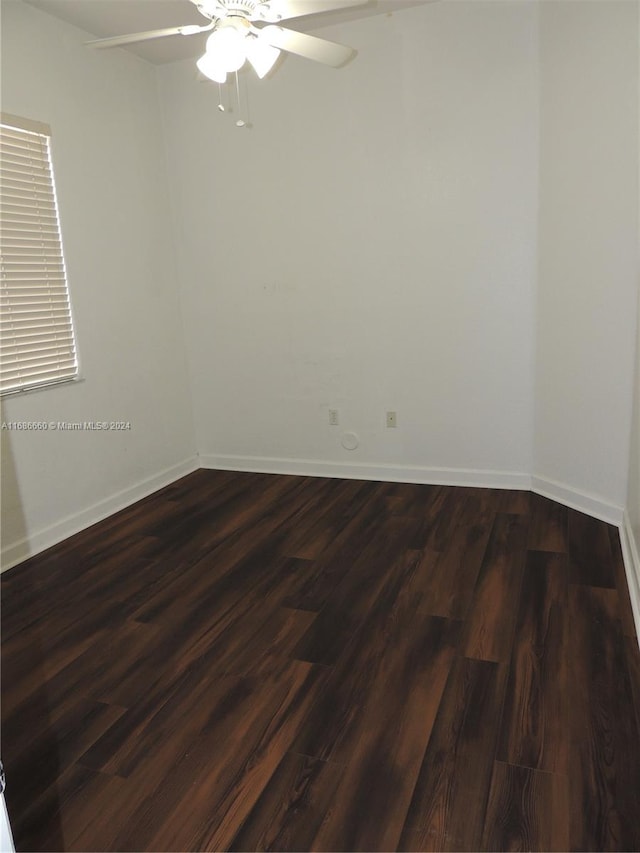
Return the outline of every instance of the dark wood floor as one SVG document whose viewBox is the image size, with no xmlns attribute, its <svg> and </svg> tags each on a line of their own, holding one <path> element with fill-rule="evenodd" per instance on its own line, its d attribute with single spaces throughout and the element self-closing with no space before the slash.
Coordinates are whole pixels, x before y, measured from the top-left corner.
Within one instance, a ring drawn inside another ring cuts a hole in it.
<svg viewBox="0 0 640 853">
<path fill-rule="evenodd" d="M 8 779 L 7 800 L 18 850 L 626 850 L 640 850 L 640 661 L 616 529 L 535 495 L 519 492 L 199 471 L 2 576 L 2 751 Z"/>
</svg>

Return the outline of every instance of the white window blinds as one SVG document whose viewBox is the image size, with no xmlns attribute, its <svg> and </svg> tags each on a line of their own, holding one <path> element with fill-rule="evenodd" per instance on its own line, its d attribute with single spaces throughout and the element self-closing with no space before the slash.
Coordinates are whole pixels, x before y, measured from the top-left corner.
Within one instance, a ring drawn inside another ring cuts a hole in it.
<svg viewBox="0 0 640 853">
<path fill-rule="evenodd" d="M 0 299 L 0 393 L 17 392 L 76 378 L 78 373 L 77 359 L 50 153 L 50 132 L 48 126 L 3 114 L 0 118 L 0 242 L 1 264 Z"/>
</svg>

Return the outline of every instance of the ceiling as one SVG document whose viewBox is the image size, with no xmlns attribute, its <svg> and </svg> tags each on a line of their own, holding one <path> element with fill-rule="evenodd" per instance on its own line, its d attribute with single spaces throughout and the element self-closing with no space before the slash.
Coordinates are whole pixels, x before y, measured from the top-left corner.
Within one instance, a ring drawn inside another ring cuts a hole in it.
<svg viewBox="0 0 640 853">
<path fill-rule="evenodd" d="M 42 10 L 98 37 L 105 37 L 176 26 L 207 23 L 190 0 L 23 0 L 30 5 Z M 365 5 L 298 18 L 285 23 L 287 27 L 309 32 L 323 26 L 344 23 L 379 14 L 390 14 L 407 8 L 426 4 L 434 0 L 366 0 Z M 193 57 L 202 53 L 206 34 L 188 37 L 176 36 L 130 45 L 124 48 L 155 65 Z"/>
</svg>

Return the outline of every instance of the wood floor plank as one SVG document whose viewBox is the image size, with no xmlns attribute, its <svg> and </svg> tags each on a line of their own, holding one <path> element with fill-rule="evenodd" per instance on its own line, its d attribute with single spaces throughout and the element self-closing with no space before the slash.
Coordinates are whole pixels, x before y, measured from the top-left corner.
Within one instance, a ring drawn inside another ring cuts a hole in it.
<svg viewBox="0 0 640 853">
<path fill-rule="evenodd" d="M 626 657 L 631 685 L 631 690 L 636 717 L 637 730 L 640 734 L 640 648 L 636 637 L 625 637 L 625 641 Z"/>
<path fill-rule="evenodd" d="M 169 624 L 177 624 L 174 632 L 167 633 L 167 638 L 174 638 L 177 630 L 181 641 L 157 656 L 158 662 L 169 668 L 180 671 L 199 661 L 208 664 L 210 672 L 221 674 L 245 674 L 268 659 L 284 655 L 288 661 L 294 659 L 301 639 L 311 629 L 316 617 L 314 612 L 295 611 L 285 606 L 293 590 L 299 586 L 307 561 L 277 558 L 270 552 L 260 552 L 241 562 L 222 578 L 197 602 L 172 615 Z"/>
<path fill-rule="evenodd" d="M 134 787 L 126 780 L 93 772 L 76 764 L 76 778 L 64 779 L 65 795 L 61 812 L 64 849 L 78 853 L 100 853 L 104 851 L 121 851 L 113 839 L 116 829 L 127 822 L 143 802 L 153 801 L 158 795 L 158 791 L 167 780 L 163 777 L 153 779 L 151 785 Z M 76 790 L 73 786 L 79 776 L 79 783 Z M 95 803 L 100 802 L 100 808 L 96 809 Z M 122 850 L 130 849 L 125 845 Z"/>
<path fill-rule="evenodd" d="M 618 598 L 615 590 L 573 584 L 570 588 L 570 636 L 569 707 L 571 730 L 570 755 L 570 849 L 590 851 L 640 850 L 640 824 L 637 819 L 640 787 L 640 766 L 636 759 L 640 749 L 640 744 L 625 653 L 625 645 L 618 617 Z"/>
<path fill-rule="evenodd" d="M 69 625 L 65 627 L 61 617 L 49 620 L 50 630 L 42 633 L 39 627 L 24 632 L 16 648 L 2 652 L 8 656 L 15 655 L 17 676 L 11 679 L 3 671 L 3 714 L 8 715 L 17 711 L 41 685 L 54 677 L 95 643 L 97 639 L 107 633 L 106 623 L 110 622 L 115 626 L 122 624 L 123 618 L 117 602 L 108 600 L 100 610 L 100 617 L 97 624 L 89 625 L 84 619 L 69 615 Z M 20 659 L 29 661 L 20 672 Z"/>
<path fill-rule="evenodd" d="M 70 695 L 65 702 L 50 713 L 46 723 L 31 731 L 26 737 L 22 731 L 15 741 L 8 738 L 3 749 L 7 758 L 14 756 L 19 770 L 12 777 L 12 785 L 16 786 L 24 779 L 25 789 L 30 785 L 43 783 L 42 788 L 55 781 L 55 775 L 49 773 L 46 758 L 59 770 L 63 770 L 78 759 L 90 745 L 122 717 L 127 709 Z M 11 735 L 12 727 L 6 726 L 5 734 Z"/>
<path fill-rule="evenodd" d="M 173 768 L 171 782 L 164 787 L 152 805 L 145 804 L 123 828 L 121 838 L 116 838 L 117 849 L 188 850 L 218 850 L 227 848 L 240 825 L 251 811 L 287 751 L 301 723 L 322 688 L 326 673 L 312 664 L 294 662 L 287 666 L 278 680 L 257 685 L 236 704 L 223 702 L 219 716 L 213 717 L 189 751 Z"/>
<path fill-rule="evenodd" d="M 248 851 L 267 850 L 294 851 L 311 850 L 318 831 L 327 814 L 330 804 L 343 773 L 343 766 L 293 753 L 287 753 L 250 812 L 243 821 L 229 845 L 229 851 Z"/>
<path fill-rule="evenodd" d="M 17 726 L 3 727 L 3 760 L 11 769 L 11 779 L 9 800 L 13 814 L 28 815 L 34 802 L 48 803 L 46 812 L 53 828 L 56 823 L 56 814 L 51 812 L 52 806 L 58 806 L 51 794 L 57 787 L 59 779 L 68 769 L 74 765 L 88 746 L 121 717 L 125 709 L 88 701 L 81 698 L 69 697 L 62 709 L 56 709 L 53 716 L 47 707 L 43 719 L 28 721 L 37 725 L 27 732 L 19 732 L 17 737 L 11 737 Z M 38 834 L 32 835 L 27 820 L 18 825 L 17 833 L 23 825 L 27 834 L 37 846 L 44 845 L 44 836 L 37 842 Z M 45 820 L 45 816 L 42 812 L 40 819 Z"/>
<path fill-rule="evenodd" d="M 508 662 L 511 654 L 517 609 L 514 605 L 519 599 L 526 552 L 527 516 L 497 514 L 475 587 L 474 596 L 465 626 L 464 653 L 466 657 L 498 662 Z"/>
<path fill-rule="evenodd" d="M 530 503 L 532 496 L 530 492 L 523 490 L 494 489 L 487 490 L 492 497 L 493 508 L 496 513 L 505 514 L 529 516 L 531 509 Z"/>
<path fill-rule="evenodd" d="M 241 626 L 237 626 L 235 633 L 235 647 L 231 655 L 213 653 L 212 668 L 224 670 L 226 674 L 249 676 L 265 675 L 284 662 L 294 660 L 296 650 L 302 637 L 310 628 L 317 615 L 311 612 L 279 607 L 268 610 L 266 618 L 261 621 L 259 628 L 248 637 L 242 638 Z M 228 635 L 222 635 L 223 643 Z"/>
<path fill-rule="evenodd" d="M 378 524 L 378 529 L 363 548 L 342 580 L 331 593 L 323 609 L 299 644 L 296 655 L 299 659 L 329 665 L 335 663 L 359 624 L 379 596 L 393 570 L 397 552 L 402 553 L 403 544 L 415 528 L 414 520 L 402 518 L 391 518 L 384 525 Z"/>
<path fill-rule="evenodd" d="M 50 786 L 16 815 L 9 786 L 6 793 L 7 803 L 17 850 L 49 852 L 78 849 L 97 850 L 103 849 L 99 841 L 103 822 L 113 822 L 126 812 L 126 800 L 132 801 L 131 793 L 125 789 L 124 780 L 102 775 L 78 765 L 72 765 L 58 777 L 56 784 Z M 74 847 L 75 838 L 84 831 L 90 840 L 85 848 Z M 96 801 L 101 802 L 101 809 L 96 808 Z"/>
<path fill-rule="evenodd" d="M 431 544 L 437 535 L 437 529 L 440 523 L 442 514 L 448 499 L 448 489 L 443 486 L 420 486 L 418 491 L 409 494 L 406 500 L 400 496 L 404 491 L 397 490 L 394 498 L 397 502 L 392 509 L 392 514 L 408 518 L 414 518 L 417 523 L 416 527 L 408 544 L 411 549 L 420 550 L 432 549 Z"/>
<path fill-rule="evenodd" d="M 474 851 L 480 849 L 504 691 L 504 674 L 500 665 L 491 662 L 458 658 L 451 672 L 423 761 L 399 845 L 400 850 L 445 851 Z"/>
<path fill-rule="evenodd" d="M 315 560 L 332 544 L 340 533 L 360 510 L 364 502 L 377 488 L 364 481 L 350 481 L 346 486 L 335 480 L 326 480 L 326 491 L 318 494 L 314 509 L 314 520 L 311 525 L 295 526 L 292 533 L 282 545 L 282 551 L 286 556 L 309 560 Z"/>
<path fill-rule="evenodd" d="M 74 559 L 68 555 L 60 559 L 60 567 L 52 575 L 58 578 L 57 584 L 49 576 L 50 567 L 48 558 L 41 567 L 37 577 L 33 576 L 34 572 L 28 571 L 24 584 L 18 591 L 27 588 L 32 602 L 12 607 L 11 586 L 2 581 L 3 594 L 9 605 L 3 606 L 2 643 L 21 642 L 25 632 L 31 637 L 46 620 L 47 624 L 60 623 L 66 630 L 73 621 L 80 624 L 92 619 L 91 611 L 113 603 L 114 591 L 108 580 L 116 587 L 123 576 L 130 575 L 133 570 L 152 556 L 158 546 L 158 541 L 150 537 L 134 535 L 107 548 L 102 549 L 98 558 L 88 558 L 82 553 Z M 56 630 L 52 636 L 45 634 L 41 641 L 47 644 L 58 634 Z M 121 606 L 120 619 L 126 618 L 125 607 Z M 65 568 L 69 570 L 69 576 L 64 575 Z M 4 610 L 9 611 L 5 619 Z"/>
<path fill-rule="evenodd" d="M 528 549 L 538 551 L 549 551 L 557 553 L 566 553 L 568 546 L 568 519 L 567 508 L 549 499 L 533 493 L 530 497 L 530 517 L 528 541 Z"/>
<path fill-rule="evenodd" d="M 471 524 L 470 519 L 475 517 L 470 513 L 470 505 L 473 505 L 476 494 L 474 489 L 461 488 L 459 492 L 454 492 L 450 489 L 442 488 L 429 509 L 427 517 L 431 524 L 432 532 L 426 543 L 430 550 L 440 552 L 446 549 L 454 537 L 456 531 L 459 526 Z M 475 506 L 476 512 L 479 510 L 479 506 Z"/>
<path fill-rule="evenodd" d="M 447 488 L 442 486 L 404 483 L 393 483 L 388 485 L 386 492 L 385 503 L 390 514 L 421 519 L 429 518 L 434 520 L 439 513 L 440 508 L 447 492 Z"/>
<path fill-rule="evenodd" d="M 566 776 L 542 772 L 522 767 L 495 762 L 481 849 L 487 851 L 564 851 L 569 850 L 568 781 Z"/>
<path fill-rule="evenodd" d="M 207 595 L 217 596 L 217 585 L 225 585 L 229 588 L 235 587 L 239 577 L 246 577 L 249 571 L 267 574 L 271 562 L 282 556 L 282 548 L 301 508 L 307 505 L 313 491 L 306 478 L 301 478 L 296 488 L 290 481 L 296 479 L 287 477 L 278 492 L 271 488 L 262 493 L 253 510 L 242 513 L 243 523 L 248 525 L 252 535 L 247 536 L 242 523 L 233 520 L 233 513 L 215 534 L 207 533 L 195 539 L 183 540 L 169 552 L 173 561 L 177 561 L 181 570 L 171 584 L 161 589 L 158 595 L 152 595 L 133 616 L 140 621 L 156 621 L 164 618 L 175 619 L 177 600 L 187 609 L 197 606 L 206 613 L 212 605 L 204 600 Z M 211 524 L 205 523 L 205 532 Z"/>
<path fill-rule="evenodd" d="M 253 547 L 263 547 L 268 538 L 282 525 L 299 511 L 304 504 L 313 497 L 313 489 L 308 478 L 282 477 L 267 481 L 263 489 L 257 494 L 242 492 L 233 494 L 231 498 L 213 509 L 207 505 L 189 513 L 183 513 L 172 526 L 165 524 L 152 531 L 161 543 L 163 558 L 169 558 L 181 571 L 190 569 L 199 561 L 205 559 L 210 564 L 216 560 L 219 549 L 232 550 L 236 559 L 247 554 Z M 170 609 L 176 600 L 175 589 L 167 588 L 164 601 L 165 607 Z M 247 539 L 244 528 L 249 528 L 253 534 L 252 539 Z M 199 591 L 193 588 L 190 595 L 197 596 Z M 145 621 L 145 614 L 140 614 L 135 617 Z M 272 551 L 275 547 L 275 541 L 271 546 Z"/>
<path fill-rule="evenodd" d="M 400 558 L 363 623 L 353 636 L 326 683 L 325 690 L 300 731 L 292 747 L 295 752 L 344 764 L 348 762 L 355 746 L 363 736 L 363 732 L 376 724 L 367 713 L 367 708 L 371 709 L 372 695 L 384 694 L 388 676 L 388 663 L 395 655 L 395 643 L 400 641 L 400 632 L 406 632 L 401 643 L 407 649 L 406 643 L 423 642 L 424 656 L 418 660 L 409 656 L 398 671 L 403 673 L 406 666 L 429 669 L 433 682 L 433 696 L 438 697 L 460 635 L 457 624 L 434 617 L 424 617 L 419 613 L 420 598 L 414 592 L 423 564 L 418 555 L 410 552 Z M 406 696 L 406 683 L 399 695 Z M 376 706 L 376 717 L 384 705 Z M 425 725 L 430 717 L 424 716 Z"/>
<path fill-rule="evenodd" d="M 147 699 L 125 713 L 78 758 L 79 763 L 93 770 L 123 777 L 131 776 L 139 767 L 158 761 L 162 763 L 175 761 L 185 746 L 198 735 L 215 709 L 224 701 L 237 701 L 237 694 L 243 695 L 244 682 L 237 678 L 213 676 L 205 662 L 199 662 L 173 679 L 157 685 Z"/>
<path fill-rule="evenodd" d="M 63 683 L 69 690 L 72 683 L 79 694 L 102 702 L 126 708 L 131 707 L 144 697 L 160 676 L 161 663 L 157 660 L 158 650 L 167 640 L 156 626 L 127 621 L 114 632 L 101 635 L 97 641 L 60 673 L 52 687 L 61 691 Z M 133 659 L 127 652 L 133 646 L 136 650 L 136 655 Z"/>
<path fill-rule="evenodd" d="M 613 570 L 615 585 L 618 595 L 623 632 L 627 637 L 636 637 L 636 629 L 622 551 L 619 530 L 610 525 L 608 530 L 611 549 Z"/>
<path fill-rule="evenodd" d="M 615 588 L 615 580 L 609 533 L 610 525 L 572 509 L 568 509 L 568 550 L 570 562 L 570 582 L 574 584 L 583 584 L 596 587 Z"/>
<path fill-rule="evenodd" d="M 413 626 L 406 606 L 400 604 L 389 632 L 388 650 L 372 683 L 370 695 L 362 713 L 362 723 L 350 749 L 343 751 L 343 759 L 346 763 L 340 784 L 335 790 L 325 818 L 314 839 L 313 848 L 319 850 L 331 850 L 345 847 L 350 850 L 391 850 L 397 847 L 420 769 L 422 760 L 434 723 L 455 651 L 459 625 L 431 616 L 422 624 Z"/>
<path fill-rule="evenodd" d="M 421 591 L 422 598 L 421 609 L 425 614 L 461 620 L 466 617 L 472 602 L 476 583 L 488 542 L 491 528 L 489 524 L 459 525 L 454 537 L 447 543 L 443 545 L 443 549 L 434 560 L 432 551 L 425 549 L 424 560 L 432 560 L 432 569 Z"/>
<path fill-rule="evenodd" d="M 502 761 L 535 769 L 567 774 L 569 730 L 568 717 L 568 571 L 566 555 L 547 552 L 528 552 L 521 592 L 520 604 L 497 757 Z"/>
<path fill-rule="evenodd" d="M 303 609 L 318 612 L 323 609 L 327 601 L 352 567 L 354 563 L 380 527 L 381 521 L 385 516 L 386 492 L 388 488 L 386 484 L 372 483 L 367 491 L 363 502 L 350 517 L 345 526 L 317 560 L 313 561 L 313 565 L 307 576 L 286 601 L 286 606 L 296 609 Z"/>
</svg>

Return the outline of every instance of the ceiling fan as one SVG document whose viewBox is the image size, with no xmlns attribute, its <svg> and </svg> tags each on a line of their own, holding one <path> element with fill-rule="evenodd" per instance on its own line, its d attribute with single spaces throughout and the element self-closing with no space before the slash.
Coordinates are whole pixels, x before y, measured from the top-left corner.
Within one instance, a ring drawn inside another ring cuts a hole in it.
<svg viewBox="0 0 640 853">
<path fill-rule="evenodd" d="M 273 67 L 281 51 L 290 53 L 334 67 L 341 67 L 354 56 L 356 51 L 352 48 L 310 35 L 281 27 L 280 21 L 355 6 L 367 5 L 371 0 L 190 0 L 209 22 L 203 25 L 188 25 L 99 39 L 86 43 L 97 48 L 116 47 L 143 41 L 177 35 L 189 36 L 211 31 L 204 54 L 197 62 L 198 69 L 207 77 L 219 83 L 225 83 L 228 74 L 237 71 L 248 61 L 260 79 Z"/>
</svg>

